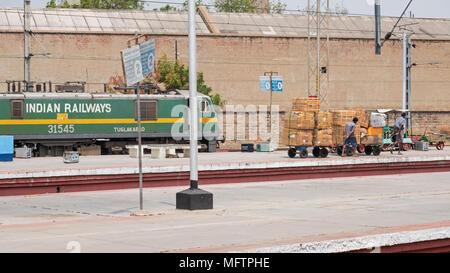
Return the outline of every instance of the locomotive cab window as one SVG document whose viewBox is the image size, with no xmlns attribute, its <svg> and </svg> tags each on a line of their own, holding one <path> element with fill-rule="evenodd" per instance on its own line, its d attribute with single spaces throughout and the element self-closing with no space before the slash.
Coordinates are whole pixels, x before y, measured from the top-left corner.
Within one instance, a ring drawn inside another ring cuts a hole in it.
<svg viewBox="0 0 450 273">
<path fill-rule="evenodd" d="M 141 120 L 144 121 L 153 120 L 157 120 L 158 118 L 158 109 L 157 104 L 158 106 L 158 101 L 156 100 L 149 100 L 147 101 L 142 101 L 140 102 Z M 138 119 L 137 114 L 137 101 L 135 101 L 135 120 L 137 120 Z"/>
<path fill-rule="evenodd" d="M 11 119 L 23 119 L 24 115 L 23 107 L 24 103 L 24 101 L 22 100 L 11 100 L 10 104 L 11 114 Z"/>
<path fill-rule="evenodd" d="M 210 106 L 207 100 L 202 100 L 201 103 L 201 112 L 209 112 L 211 111 Z"/>
</svg>

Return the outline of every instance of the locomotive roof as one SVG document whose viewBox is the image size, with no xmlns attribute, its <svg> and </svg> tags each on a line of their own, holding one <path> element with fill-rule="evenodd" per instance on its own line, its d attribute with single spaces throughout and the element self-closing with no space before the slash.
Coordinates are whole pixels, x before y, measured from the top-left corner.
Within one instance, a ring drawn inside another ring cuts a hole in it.
<svg viewBox="0 0 450 273">
<path fill-rule="evenodd" d="M 116 93 L 112 94 L 104 93 L 53 93 L 31 92 L 24 92 L 20 93 L 6 93 L 0 94 L 0 98 L 13 99 L 37 99 L 42 98 L 65 99 L 128 99 L 132 100 L 138 97 L 134 94 L 126 94 Z M 162 99 L 160 98 L 172 99 L 189 98 L 189 90 L 175 90 L 173 91 L 168 91 L 167 94 L 142 94 L 139 96 L 143 99 Z M 200 93 L 196 93 L 198 97 L 209 97 L 205 95 Z"/>
</svg>

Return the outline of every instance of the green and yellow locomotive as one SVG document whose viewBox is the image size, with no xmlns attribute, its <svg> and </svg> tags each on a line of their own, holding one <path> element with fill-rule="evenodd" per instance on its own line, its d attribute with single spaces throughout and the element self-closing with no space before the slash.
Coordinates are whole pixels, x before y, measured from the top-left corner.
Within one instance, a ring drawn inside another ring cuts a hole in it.
<svg viewBox="0 0 450 273">
<path fill-rule="evenodd" d="M 126 145 L 136 143 L 137 131 L 137 96 L 133 94 L 50 93 L 23 92 L 25 93 L 0 94 L 0 135 L 13 135 L 16 145 L 32 145 L 36 154 L 41 156 L 52 155 L 61 155 L 66 150 L 90 147 L 98 147 L 102 154 L 124 151 Z M 189 91 L 183 90 L 175 90 L 160 94 L 141 94 L 141 114 L 143 143 L 187 143 L 189 138 L 188 117 Z M 207 151 L 214 152 L 219 135 L 219 129 L 216 113 L 210 98 L 198 93 L 199 129 L 199 142 L 206 145 Z"/>
</svg>

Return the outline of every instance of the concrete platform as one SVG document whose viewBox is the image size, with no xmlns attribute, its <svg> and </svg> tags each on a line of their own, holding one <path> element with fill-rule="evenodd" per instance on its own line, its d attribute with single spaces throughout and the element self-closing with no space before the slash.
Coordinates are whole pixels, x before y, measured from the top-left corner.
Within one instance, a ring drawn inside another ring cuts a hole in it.
<svg viewBox="0 0 450 273">
<path fill-rule="evenodd" d="M 384 152 L 379 156 L 372 156 L 360 155 L 356 158 L 350 157 L 343 158 L 332 154 L 326 158 L 289 158 L 286 151 L 245 153 L 235 152 L 199 153 L 199 178 L 202 184 L 273 181 L 319 178 L 419 172 L 450 171 L 450 150 L 431 150 L 426 152 L 414 151 L 404 152 L 403 156 Z M 137 187 L 137 159 L 131 158 L 127 155 L 114 155 L 110 156 L 81 156 L 78 164 L 64 164 L 62 158 L 55 157 L 23 159 L 16 159 L 12 162 L 1 162 L 0 167 L 0 196 L 96 190 L 132 188 Z M 144 187 L 177 186 L 187 186 L 189 182 L 189 158 L 179 158 L 154 159 L 145 156 L 143 161 Z"/>
<path fill-rule="evenodd" d="M 321 179 L 307 179 L 298 181 L 205 185 L 199 186 L 214 194 L 214 209 L 198 211 L 175 210 L 175 195 L 185 187 L 161 187 L 144 189 L 144 209 L 153 215 L 146 217 L 134 217 L 129 214 L 139 208 L 139 190 L 135 189 L 0 197 L 0 252 L 219 252 L 336 252 L 360 250 L 365 248 L 374 251 L 387 245 L 407 242 L 418 243 L 425 241 L 443 242 L 450 232 L 450 171 L 421 174 L 404 174 L 379 176 Z"/>
</svg>

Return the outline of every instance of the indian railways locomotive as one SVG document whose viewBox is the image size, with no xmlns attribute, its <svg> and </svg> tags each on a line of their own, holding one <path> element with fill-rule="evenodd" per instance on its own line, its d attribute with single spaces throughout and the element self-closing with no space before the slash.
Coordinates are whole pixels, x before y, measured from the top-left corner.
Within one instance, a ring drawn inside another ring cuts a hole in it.
<svg viewBox="0 0 450 273">
<path fill-rule="evenodd" d="M 77 150 L 87 154 L 101 154 L 126 153 L 125 145 L 137 143 L 137 94 L 51 93 L 22 92 L 21 93 L 0 94 L 0 135 L 14 135 L 15 146 L 26 146 L 32 148 L 35 156 L 53 156 L 62 155 L 65 150 Z M 140 94 L 142 135 L 143 143 L 185 143 L 189 141 L 188 118 L 189 90 L 176 90 L 157 94 Z M 219 130 L 216 114 L 211 99 L 207 96 L 198 93 L 199 119 L 199 141 L 207 151 L 214 152 L 218 144 Z"/>
</svg>

